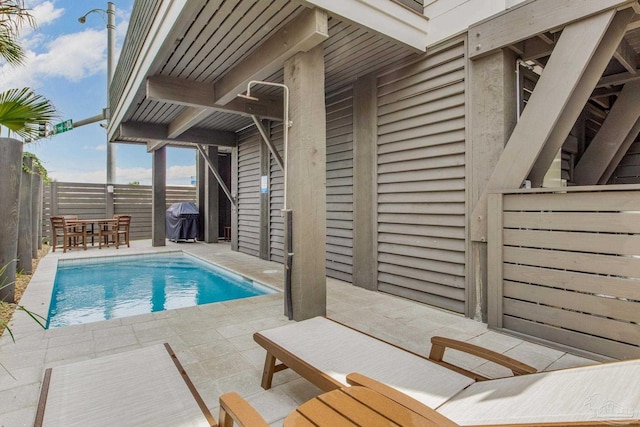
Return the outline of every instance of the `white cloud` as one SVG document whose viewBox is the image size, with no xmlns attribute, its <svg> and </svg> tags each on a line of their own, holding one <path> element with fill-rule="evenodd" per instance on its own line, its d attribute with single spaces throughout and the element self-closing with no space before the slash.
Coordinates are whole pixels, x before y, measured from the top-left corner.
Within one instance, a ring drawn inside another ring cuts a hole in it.
<svg viewBox="0 0 640 427">
<path fill-rule="evenodd" d="M 80 172 L 76 171 L 54 171 L 50 172 L 50 176 L 54 179 L 60 182 L 73 182 L 102 183 L 106 183 L 106 173 L 104 169 L 101 170 Z M 140 167 L 130 168 L 124 168 L 116 167 L 116 181 L 120 184 L 126 184 L 132 182 L 137 181 L 144 185 L 150 185 L 152 181 L 152 169 Z M 170 166 L 167 170 L 167 184 L 172 185 L 188 185 L 191 181 L 191 176 L 195 176 L 196 168 L 195 164 L 188 166 Z"/>
<path fill-rule="evenodd" d="M 78 81 L 84 78 L 102 71 L 106 68 L 106 36 L 103 31 L 86 30 L 82 32 L 63 35 L 46 44 L 46 53 L 37 54 L 33 51 L 28 51 L 26 57 L 26 63 L 24 67 L 12 67 L 5 64 L 0 69 L 0 86 L 9 87 L 40 87 L 43 79 L 54 77 L 61 77 L 71 81 Z"/>
<path fill-rule="evenodd" d="M 26 6 L 31 9 L 30 13 L 33 15 L 37 24 L 40 28 L 56 20 L 61 17 L 64 13 L 66 9 L 60 8 L 55 8 L 54 2 L 50 1 L 38 2 L 30 1 L 26 2 Z"/>
<path fill-rule="evenodd" d="M 167 179 L 189 178 L 196 175 L 196 168 L 195 163 L 194 165 L 184 166 L 172 166 L 168 168 L 167 173 Z"/>
<path fill-rule="evenodd" d="M 32 87 L 36 89 L 43 86 L 48 78 L 61 78 L 71 81 L 76 82 L 95 74 L 105 72 L 107 63 L 107 29 L 97 30 L 88 28 L 77 32 L 66 34 L 53 38 L 46 35 L 46 26 L 60 18 L 65 13 L 65 9 L 55 7 L 55 1 L 45 1 L 33 0 L 27 2 L 27 7 L 32 8 L 31 13 L 35 17 L 38 27 L 43 31 L 34 31 L 26 25 L 21 32 L 21 41 L 25 50 L 25 66 L 13 67 L 3 63 L 0 64 L 0 87 Z M 116 37 L 119 43 L 124 39 L 128 24 L 127 20 L 120 18 L 116 24 Z"/>
<path fill-rule="evenodd" d="M 97 151 L 103 152 L 107 150 L 107 146 L 106 143 L 104 144 L 99 145 L 95 147 L 92 148 L 95 149 Z"/>
</svg>

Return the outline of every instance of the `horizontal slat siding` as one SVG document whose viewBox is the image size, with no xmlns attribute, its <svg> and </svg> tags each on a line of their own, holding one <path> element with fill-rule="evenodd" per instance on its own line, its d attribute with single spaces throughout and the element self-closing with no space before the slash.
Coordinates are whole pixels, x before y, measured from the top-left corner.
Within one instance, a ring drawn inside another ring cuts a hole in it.
<svg viewBox="0 0 640 427">
<path fill-rule="evenodd" d="M 640 142 L 634 142 L 629 149 L 614 172 L 609 181 L 609 184 L 640 184 Z"/>
<path fill-rule="evenodd" d="M 57 215 L 77 215 L 82 219 L 91 219 L 106 218 L 106 184 L 65 183 L 56 182 L 45 186 L 43 217 L 43 236 L 50 236 L 50 218 L 52 211 Z M 125 214 L 133 216 L 130 228 L 130 240 L 150 239 L 152 235 L 152 187 L 141 185 L 114 185 L 114 214 Z M 179 202 L 196 202 L 196 192 L 195 187 L 187 186 L 166 186 L 166 206 Z M 52 204 L 52 188 L 55 193 L 54 198 L 58 203 Z"/>
<path fill-rule="evenodd" d="M 405 67 L 387 72 L 378 78 L 378 177 L 377 181 L 378 203 L 378 290 L 459 312 L 464 312 L 465 289 L 465 46 L 462 42 Z"/>
<path fill-rule="evenodd" d="M 327 195 L 326 248 L 326 276 L 346 281 L 352 283 L 353 265 L 352 257 L 353 253 L 353 91 L 349 88 L 331 95 L 326 98 L 327 124 L 327 140 L 326 179 Z"/>
<path fill-rule="evenodd" d="M 583 192 L 526 194 L 508 194 L 503 196 L 503 258 L 502 319 L 504 328 L 619 359 L 639 358 L 640 352 L 640 189 L 625 191 Z"/>
<path fill-rule="evenodd" d="M 270 157 L 270 220 L 269 228 L 270 232 L 270 260 L 283 263 L 284 243 L 283 219 L 281 213 L 283 206 L 284 188 L 284 183 L 283 172 L 272 154 Z M 276 147 L 282 159 L 284 159 L 283 134 L 281 122 L 273 122 L 271 128 L 271 135 L 272 141 Z"/>
<path fill-rule="evenodd" d="M 260 136 L 256 128 L 253 126 L 239 134 L 238 159 L 238 194 L 237 199 L 238 221 L 238 250 L 249 255 L 259 256 L 260 242 Z"/>
<path fill-rule="evenodd" d="M 114 213 L 132 215 L 130 233 L 131 240 L 151 239 L 152 235 L 152 186 L 130 185 L 114 185 Z M 172 203 L 187 202 L 196 202 L 196 191 L 195 187 L 187 186 L 166 186 L 166 201 L 167 209 Z"/>
</svg>

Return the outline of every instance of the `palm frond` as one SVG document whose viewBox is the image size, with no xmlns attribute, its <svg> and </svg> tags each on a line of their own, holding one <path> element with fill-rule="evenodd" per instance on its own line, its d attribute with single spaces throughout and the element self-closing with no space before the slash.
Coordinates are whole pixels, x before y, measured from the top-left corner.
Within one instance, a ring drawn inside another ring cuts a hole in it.
<svg viewBox="0 0 640 427">
<path fill-rule="evenodd" d="M 4 28 L 0 27 L 0 57 L 4 59 L 8 63 L 15 66 L 24 64 L 24 51 L 22 47 L 18 44 L 12 34 Z"/>
<path fill-rule="evenodd" d="M 40 95 L 35 94 L 30 88 L 24 88 L 20 89 L 13 89 L 0 93 L 0 126 L 4 126 L 24 139 L 37 139 L 38 135 L 39 126 L 51 122 L 56 116 L 56 110 L 49 100 Z"/>
</svg>

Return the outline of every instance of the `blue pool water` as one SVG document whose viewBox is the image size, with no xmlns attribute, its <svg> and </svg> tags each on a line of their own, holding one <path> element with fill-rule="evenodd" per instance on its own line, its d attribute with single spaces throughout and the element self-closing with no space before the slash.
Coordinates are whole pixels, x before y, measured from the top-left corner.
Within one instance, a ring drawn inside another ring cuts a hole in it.
<svg viewBox="0 0 640 427">
<path fill-rule="evenodd" d="M 270 288 L 185 254 L 175 254 L 111 257 L 82 260 L 61 260 L 58 266 L 48 318 L 47 327 L 52 328 L 98 321 L 172 309 L 243 298 L 276 292 Z"/>
</svg>

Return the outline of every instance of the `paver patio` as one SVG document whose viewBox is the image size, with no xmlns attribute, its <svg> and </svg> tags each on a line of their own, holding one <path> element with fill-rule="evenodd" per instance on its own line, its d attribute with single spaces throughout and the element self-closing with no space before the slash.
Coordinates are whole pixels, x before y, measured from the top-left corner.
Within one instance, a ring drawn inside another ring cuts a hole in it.
<svg viewBox="0 0 640 427">
<path fill-rule="evenodd" d="M 0 427 L 33 426 L 42 379 L 46 368 L 167 342 L 172 346 L 206 404 L 217 418 L 219 395 L 234 390 L 244 397 L 274 426 L 281 425 L 284 417 L 298 405 L 318 394 L 320 390 L 290 370 L 275 374 L 273 388 L 267 392 L 259 386 L 265 353 L 252 339 L 253 332 L 289 323 L 283 312 L 283 295 L 279 293 L 227 302 L 210 304 L 49 330 L 43 330 L 23 313 L 18 313 L 10 325 L 16 338 L 15 344 L 6 333 L 0 338 L 0 361 L 5 369 L 0 369 Z M 380 293 L 365 290 L 327 277 L 327 315 L 363 331 L 423 355 L 428 356 L 430 336 L 442 335 L 484 346 L 516 358 L 541 370 L 550 370 L 597 363 L 591 360 L 488 330 L 485 324 L 421 304 Z M 134 254 L 182 250 L 277 288 L 283 289 L 282 265 L 231 251 L 228 243 L 212 244 L 194 243 L 168 244 L 163 248 L 152 248 L 150 240 L 132 242 L 131 248 L 109 248 L 50 253 L 42 259 L 21 302 L 29 309 L 46 316 L 49 304 L 58 259 Z M 448 360 L 491 377 L 506 375 L 506 371 L 475 357 L 453 353 Z"/>
</svg>

